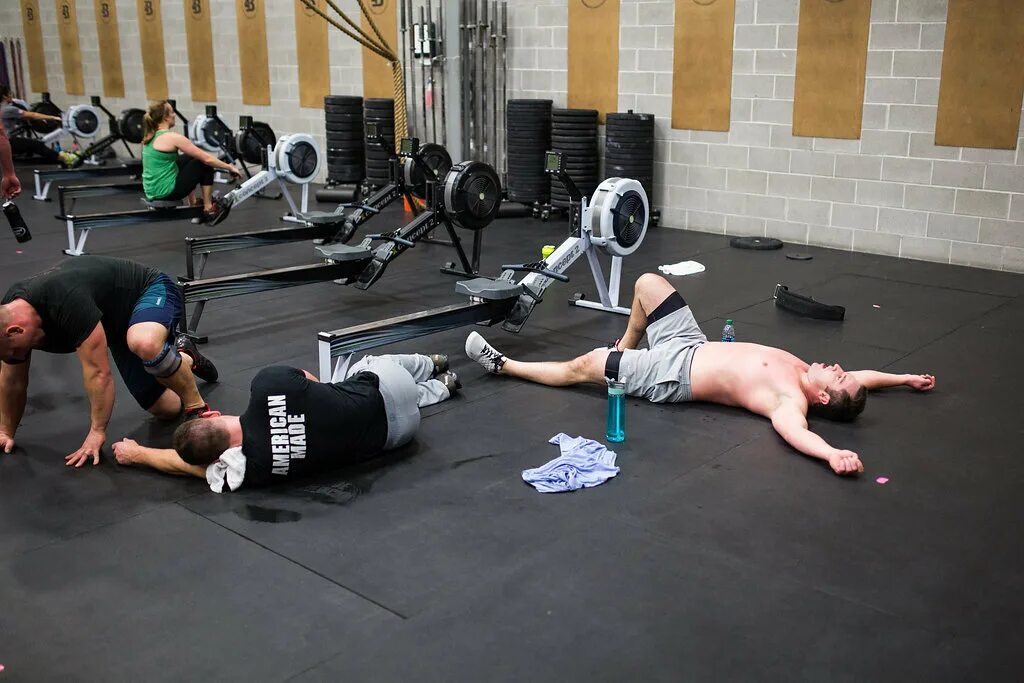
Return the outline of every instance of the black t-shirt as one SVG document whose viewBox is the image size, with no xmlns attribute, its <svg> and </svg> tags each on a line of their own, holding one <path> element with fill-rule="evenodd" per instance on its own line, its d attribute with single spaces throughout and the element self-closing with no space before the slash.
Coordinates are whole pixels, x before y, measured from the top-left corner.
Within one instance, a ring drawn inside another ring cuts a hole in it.
<svg viewBox="0 0 1024 683">
<path fill-rule="evenodd" d="M 309 380 L 300 369 L 284 366 L 273 366 L 260 371 L 252 381 L 250 401 L 246 411 L 240 418 L 242 433 L 242 451 L 246 459 L 243 486 L 263 486 L 290 478 L 316 474 L 377 455 L 383 450 L 387 437 L 387 417 L 376 374 L 364 371 L 340 383 L 321 383 Z"/>
<path fill-rule="evenodd" d="M 6 304 L 16 299 L 22 299 L 32 305 L 41 318 L 44 336 L 40 350 L 55 353 L 73 353 L 87 338 L 101 321 L 109 344 L 125 343 L 125 336 L 134 307 L 146 288 L 160 276 L 160 271 L 129 260 L 102 256 L 79 256 L 62 262 L 43 272 L 14 284 L 10 287 L 0 303 Z"/>
</svg>

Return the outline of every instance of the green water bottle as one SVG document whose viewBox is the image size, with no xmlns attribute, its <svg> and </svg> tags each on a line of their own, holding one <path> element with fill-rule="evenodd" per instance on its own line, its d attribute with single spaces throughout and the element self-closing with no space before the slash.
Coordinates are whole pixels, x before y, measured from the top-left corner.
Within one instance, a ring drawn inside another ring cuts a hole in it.
<svg viewBox="0 0 1024 683">
<path fill-rule="evenodd" d="M 623 383 L 616 380 L 608 380 L 608 399 L 606 429 L 606 437 L 608 441 L 617 443 L 625 440 L 625 387 Z"/>
</svg>

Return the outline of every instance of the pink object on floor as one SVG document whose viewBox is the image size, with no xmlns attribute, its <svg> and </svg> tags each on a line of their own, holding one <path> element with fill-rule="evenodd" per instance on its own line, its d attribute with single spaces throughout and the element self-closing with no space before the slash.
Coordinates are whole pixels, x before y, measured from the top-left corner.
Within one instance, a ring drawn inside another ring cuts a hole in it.
<svg viewBox="0 0 1024 683">
<path fill-rule="evenodd" d="M 886 477 L 879 477 L 875 479 L 878 484 L 885 484 L 890 480 Z"/>
<path fill-rule="evenodd" d="M 873 307 L 876 308 L 881 308 L 881 306 L 876 304 L 873 304 Z"/>
<path fill-rule="evenodd" d="M 16 250 L 16 254 L 20 254 L 19 255 L 23 253 L 23 250 Z"/>
</svg>

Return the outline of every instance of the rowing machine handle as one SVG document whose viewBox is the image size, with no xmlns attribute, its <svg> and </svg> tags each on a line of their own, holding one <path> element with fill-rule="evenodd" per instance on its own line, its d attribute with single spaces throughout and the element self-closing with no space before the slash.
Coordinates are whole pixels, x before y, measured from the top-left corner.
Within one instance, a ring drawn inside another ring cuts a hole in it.
<svg viewBox="0 0 1024 683">
<path fill-rule="evenodd" d="M 378 234 L 365 235 L 368 238 L 374 240 L 379 240 L 388 241 L 408 247 L 415 247 L 415 243 L 413 241 L 392 235 Z"/>
<path fill-rule="evenodd" d="M 541 266 L 534 264 L 507 264 L 500 267 L 504 270 L 510 270 L 514 272 L 526 272 L 539 274 L 561 282 L 566 283 L 570 281 L 569 276 L 549 270 Z"/>
</svg>

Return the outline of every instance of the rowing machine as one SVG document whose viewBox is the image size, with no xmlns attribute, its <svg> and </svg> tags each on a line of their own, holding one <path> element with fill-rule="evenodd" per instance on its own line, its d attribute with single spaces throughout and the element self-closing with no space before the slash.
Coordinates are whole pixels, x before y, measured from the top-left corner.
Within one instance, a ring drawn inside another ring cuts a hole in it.
<svg viewBox="0 0 1024 683">
<path fill-rule="evenodd" d="M 583 254 L 587 255 L 600 302 L 585 301 L 580 294 L 575 296 L 568 303 L 619 314 L 629 314 L 629 309 L 618 306 L 618 289 L 622 258 L 635 252 L 642 242 L 648 226 L 649 204 L 642 185 L 634 179 L 610 178 L 601 183 L 588 203 L 566 174 L 559 155 L 549 152 L 546 161 L 548 173 L 562 180 L 578 208 L 573 234 L 546 259 L 533 263 L 504 265 L 502 274 L 496 279 L 480 277 L 456 283 L 456 293 L 468 297 L 467 302 L 318 334 L 319 371 L 322 378 L 343 376 L 352 356 L 374 348 L 472 324 L 492 326 L 501 323 L 504 330 L 515 333 L 520 331 L 552 281 L 569 282 L 565 273 Z M 597 255 L 598 249 L 612 256 L 612 276 L 606 284 Z M 526 273 L 516 282 L 516 273 Z"/>
<path fill-rule="evenodd" d="M 309 184 L 317 176 L 322 165 L 322 154 L 314 139 L 306 134 L 291 134 L 280 137 L 274 147 L 267 149 L 267 162 L 265 168 L 217 201 L 220 210 L 210 224 L 217 225 L 225 219 L 233 207 L 261 191 L 276 181 L 288 203 L 294 217 L 307 211 L 308 203 Z M 300 211 L 287 188 L 286 182 L 302 186 Z"/>
<path fill-rule="evenodd" d="M 387 266 L 408 249 L 423 241 L 430 232 L 443 225 L 448 229 L 466 274 L 474 274 L 478 264 L 480 232 L 495 218 L 501 199 L 501 188 L 496 174 L 490 166 L 481 162 L 465 162 L 452 168 L 443 180 L 428 180 L 425 186 L 427 208 L 403 228 L 384 234 L 369 235 L 358 245 L 334 244 L 316 247 L 316 252 L 323 261 L 313 264 L 198 280 L 180 278 L 185 304 L 195 304 L 185 332 L 202 341 L 196 332 L 207 301 L 216 299 L 332 280 L 341 285 L 353 284 L 359 289 L 368 289 L 382 276 Z M 476 262 L 469 261 L 454 230 L 455 226 L 473 231 Z"/>
<path fill-rule="evenodd" d="M 347 243 L 359 227 L 397 200 L 404 197 L 415 209 L 415 198 L 422 198 L 426 191 L 427 168 L 431 177 L 444 179 L 451 167 L 451 158 L 441 145 L 428 144 L 419 147 L 417 139 L 403 140 L 403 155 L 395 157 L 390 163 L 390 182 L 360 203 L 340 205 L 334 212 L 307 212 L 304 216 L 304 224 L 298 227 L 271 228 L 217 235 L 186 237 L 186 266 L 188 279 L 201 278 L 211 253 L 308 240 L 322 240 L 327 243 Z M 375 137 L 383 143 L 384 138 Z M 452 246 L 445 240 L 445 246 Z"/>
</svg>

